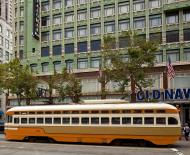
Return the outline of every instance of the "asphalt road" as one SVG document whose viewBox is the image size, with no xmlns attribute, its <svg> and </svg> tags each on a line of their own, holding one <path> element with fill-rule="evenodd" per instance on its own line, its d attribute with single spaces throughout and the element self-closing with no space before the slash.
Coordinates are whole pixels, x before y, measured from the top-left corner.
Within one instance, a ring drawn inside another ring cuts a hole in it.
<svg viewBox="0 0 190 155">
<path fill-rule="evenodd" d="M 53 155 L 189 155 L 190 153 L 190 141 L 186 141 L 182 140 L 178 141 L 175 145 L 172 145 L 164 147 L 150 147 L 120 146 L 115 146 L 95 145 L 75 144 L 71 144 L 43 143 L 34 143 L 24 142 L 6 141 L 3 134 L 0 134 L 0 155 Z"/>
</svg>

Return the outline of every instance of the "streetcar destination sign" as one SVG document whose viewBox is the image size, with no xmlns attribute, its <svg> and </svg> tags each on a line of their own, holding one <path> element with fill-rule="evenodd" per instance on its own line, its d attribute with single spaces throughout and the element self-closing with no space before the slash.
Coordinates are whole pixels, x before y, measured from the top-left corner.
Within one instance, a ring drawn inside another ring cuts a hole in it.
<svg viewBox="0 0 190 155">
<path fill-rule="evenodd" d="M 178 89 L 173 89 L 157 90 L 153 90 L 149 91 L 151 90 L 141 91 L 137 92 L 137 100 L 151 99 L 162 100 L 186 100 L 190 99 L 190 88 L 176 88 Z"/>
</svg>

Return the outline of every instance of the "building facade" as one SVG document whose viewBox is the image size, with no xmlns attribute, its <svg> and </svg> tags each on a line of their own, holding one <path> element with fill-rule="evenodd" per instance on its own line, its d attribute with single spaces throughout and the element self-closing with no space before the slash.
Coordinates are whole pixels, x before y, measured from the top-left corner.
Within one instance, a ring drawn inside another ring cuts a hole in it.
<svg viewBox="0 0 190 155">
<path fill-rule="evenodd" d="M 12 57 L 13 52 L 13 39 L 12 30 L 13 26 L 12 11 L 13 7 L 12 4 L 12 0 L 6 0 L 8 1 L 2 0 L 0 0 L 0 63 L 4 63 L 9 62 Z M 2 115 L 5 110 L 5 96 L 4 92 L 0 92 L 0 120 L 1 120 Z"/>
<path fill-rule="evenodd" d="M 178 98 L 170 98 L 166 99 L 162 97 L 159 101 L 166 101 L 173 104 L 179 104 L 181 109 L 181 116 L 184 122 L 190 120 L 190 94 L 189 90 L 190 86 L 190 0 L 26 0 L 14 0 L 15 14 L 15 44 L 14 48 L 15 56 L 19 57 L 24 64 L 28 64 L 31 68 L 31 71 L 36 72 L 36 76 L 42 77 L 53 74 L 54 70 L 61 72 L 62 68 L 72 69 L 82 80 L 82 90 L 84 97 L 88 99 L 93 98 L 99 98 L 100 84 L 97 79 L 99 67 L 101 60 L 100 54 L 103 43 L 103 37 L 110 34 L 116 38 L 116 48 L 126 51 L 126 60 L 127 58 L 127 52 L 125 48 L 127 47 L 126 38 L 121 36 L 122 32 L 130 30 L 135 31 L 137 35 L 141 36 L 147 40 L 155 40 L 160 42 L 160 46 L 159 50 L 156 54 L 156 65 L 152 72 L 147 73 L 150 78 L 154 79 L 154 86 L 147 90 L 156 90 L 163 91 L 171 89 L 175 90 L 179 88 L 187 90 L 187 96 L 182 99 Z M 175 70 L 175 76 L 172 80 L 168 79 L 164 73 L 166 64 L 168 57 L 170 57 Z M 115 83 L 110 82 L 107 87 L 110 92 L 109 98 L 121 97 L 114 93 Z M 44 89 L 48 89 L 47 82 L 43 81 L 40 87 Z M 10 102 L 14 105 L 14 99 Z"/>
</svg>

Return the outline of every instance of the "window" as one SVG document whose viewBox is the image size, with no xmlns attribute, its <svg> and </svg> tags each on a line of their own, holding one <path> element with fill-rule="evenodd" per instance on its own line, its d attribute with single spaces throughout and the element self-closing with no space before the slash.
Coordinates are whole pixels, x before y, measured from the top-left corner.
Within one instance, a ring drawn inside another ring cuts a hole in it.
<svg viewBox="0 0 190 155">
<path fill-rule="evenodd" d="M 119 14 L 122 14 L 130 12 L 129 11 L 129 3 L 119 3 L 118 10 L 119 10 Z"/>
<path fill-rule="evenodd" d="M 190 29 L 184 29 L 183 32 L 184 37 L 184 41 L 190 41 Z"/>
<path fill-rule="evenodd" d="M 133 124 L 142 124 L 142 118 L 140 117 L 134 117 L 133 120 Z"/>
<path fill-rule="evenodd" d="M 92 117 L 91 120 L 91 124 L 99 124 L 99 118 L 97 117 Z"/>
<path fill-rule="evenodd" d="M 22 21 L 20 21 L 19 29 L 22 33 L 24 30 L 24 22 Z"/>
<path fill-rule="evenodd" d="M 162 63 L 163 61 L 163 55 L 161 51 L 160 53 L 156 53 L 155 56 L 155 62 L 158 63 Z"/>
<path fill-rule="evenodd" d="M 45 124 L 52 124 L 52 118 L 45 118 Z"/>
<path fill-rule="evenodd" d="M 88 117 L 84 117 L 82 118 L 81 119 L 81 123 L 84 124 L 89 124 L 89 118 Z"/>
<path fill-rule="evenodd" d="M 179 22 L 178 12 L 173 12 L 175 13 L 170 13 L 166 14 L 166 24 L 174 24 Z"/>
<path fill-rule="evenodd" d="M 9 48 L 9 40 L 5 39 L 5 46 L 8 50 Z"/>
<path fill-rule="evenodd" d="M 1 24 L 0 25 L 0 33 L 2 33 L 3 32 L 3 28 Z"/>
<path fill-rule="evenodd" d="M 4 37 L 0 36 L 0 45 L 4 46 L 3 45 L 3 38 Z"/>
<path fill-rule="evenodd" d="M 140 11 L 145 9 L 145 7 L 144 0 L 135 0 L 133 3 L 133 10 L 136 11 Z"/>
<path fill-rule="evenodd" d="M 21 118 L 21 124 L 27 124 L 27 118 Z"/>
<path fill-rule="evenodd" d="M 149 23 L 150 27 L 156 27 L 161 26 L 161 15 L 152 15 L 154 16 L 150 16 Z"/>
<path fill-rule="evenodd" d="M 70 118 L 68 117 L 63 117 L 62 119 L 62 123 L 65 124 L 70 124 Z"/>
<path fill-rule="evenodd" d="M 171 61 L 172 62 L 180 61 L 179 60 L 179 55 L 180 57 L 179 52 L 179 50 L 171 50 L 169 51 L 168 49 L 166 57 L 167 56 L 166 60 L 168 60 L 168 57 L 170 57 Z"/>
<path fill-rule="evenodd" d="M 111 33 L 115 31 L 115 22 L 105 22 L 104 25 L 104 29 L 105 33 Z"/>
<path fill-rule="evenodd" d="M 157 117 L 156 120 L 156 124 L 162 124 L 160 125 L 165 124 L 166 124 L 166 119 L 163 117 Z"/>
<path fill-rule="evenodd" d="M 49 47 L 42 47 L 41 50 L 41 57 L 49 56 Z"/>
<path fill-rule="evenodd" d="M 9 61 L 10 57 L 9 59 L 9 52 L 7 51 L 5 51 L 5 60 Z"/>
<path fill-rule="evenodd" d="M 78 65 L 77 63 L 78 69 L 83 69 L 88 68 L 88 59 L 78 59 Z"/>
<path fill-rule="evenodd" d="M 134 27 L 135 29 L 139 29 L 140 27 L 140 29 L 145 27 L 145 18 L 143 17 L 139 17 L 141 18 L 134 18 Z"/>
<path fill-rule="evenodd" d="M 48 16 L 44 16 L 46 17 L 42 17 L 41 20 L 41 25 L 44 26 L 49 26 L 50 24 L 50 17 Z"/>
<path fill-rule="evenodd" d="M 120 117 L 112 117 L 112 121 L 111 119 L 112 123 L 113 124 L 120 124 Z"/>
<path fill-rule="evenodd" d="M 54 15 L 53 18 L 53 24 L 55 25 L 63 23 L 62 22 L 61 14 L 56 14 L 58 15 Z"/>
<path fill-rule="evenodd" d="M 98 8 L 91 8 L 90 13 L 90 17 L 93 18 L 99 18 L 101 13 L 100 11 L 100 7 L 96 7 Z"/>
<path fill-rule="evenodd" d="M 78 21 L 85 20 L 86 20 L 87 16 L 87 11 L 85 10 L 81 10 L 83 11 L 78 11 L 77 14 L 78 19 L 77 17 Z"/>
<path fill-rule="evenodd" d="M 77 117 L 72 117 L 72 124 L 79 124 L 79 118 Z"/>
<path fill-rule="evenodd" d="M 31 64 L 30 66 L 31 72 L 36 72 L 37 70 L 37 64 Z"/>
<path fill-rule="evenodd" d="M 184 49 L 184 61 L 190 61 L 190 49 Z"/>
<path fill-rule="evenodd" d="M 65 61 L 66 65 L 66 69 L 68 70 L 72 70 L 73 68 L 73 60 L 67 60 Z"/>
<path fill-rule="evenodd" d="M 154 124 L 154 118 L 152 117 L 145 117 L 144 120 L 144 124 Z"/>
<path fill-rule="evenodd" d="M 46 62 L 41 64 L 42 66 L 42 72 L 48 72 L 48 68 L 49 64 L 50 63 Z"/>
<path fill-rule="evenodd" d="M 62 49 L 61 45 L 54 45 L 53 48 L 53 55 L 61 55 L 62 51 Z"/>
<path fill-rule="evenodd" d="M 149 0 L 149 8 L 156 8 L 160 7 L 160 0 Z"/>
<path fill-rule="evenodd" d="M 20 46 L 24 45 L 24 36 L 20 36 L 19 39 L 19 45 L 22 45 Z"/>
<path fill-rule="evenodd" d="M 113 6 L 108 6 L 107 8 L 107 5 L 104 9 L 104 16 L 111 16 L 115 14 L 115 7 Z"/>
<path fill-rule="evenodd" d="M 14 124 L 19 124 L 19 119 L 20 118 L 16 117 L 14 119 Z"/>
<path fill-rule="evenodd" d="M 42 42 L 47 41 L 49 41 L 49 35 L 50 37 L 49 32 L 42 32 L 41 35 L 41 40 Z"/>
<path fill-rule="evenodd" d="M 87 34 L 87 26 L 81 26 L 79 27 L 78 28 L 78 36 L 80 37 L 88 35 Z"/>
<path fill-rule="evenodd" d="M 96 35 L 101 33 L 101 28 L 100 24 L 94 24 L 90 26 L 90 31 L 92 35 Z"/>
<path fill-rule="evenodd" d="M 65 54 L 74 53 L 74 43 L 69 43 L 71 44 L 65 44 Z"/>
<path fill-rule="evenodd" d="M 61 70 L 61 61 L 56 61 L 52 64 L 54 64 L 54 69 L 56 72 L 60 72 Z"/>
<path fill-rule="evenodd" d="M 61 0 L 54 0 L 53 3 L 53 9 L 60 9 L 62 5 Z"/>
<path fill-rule="evenodd" d="M 20 17 L 23 17 L 24 15 L 24 8 L 20 7 Z"/>
<path fill-rule="evenodd" d="M 47 1 L 43 2 L 41 4 L 41 10 L 44 11 L 49 11 L 49 2 Z"/>
<path fill-rule="evenodd" d="M 73 38 L 74 34 L 74 28 L 69 28 L 65 29 L 65 38 Z"/>
<path fill-rule="evenodd" d="M 54 124 L 61 124 L 61 118 L 57 117 L 53 118 L 54 120 Z"/>
<path fill-rule="evenodd" d="M 35 118 L 29 118 L 29 124 L 35 124 Z"/>
<path fill-rule="evenodd" d="M 54 30 L 53 33 L 53 40 L 61 40 L 62 36 L 62 34 L 61 30 Z"/>
<path fill-rule="evenodd" d="M 70 7 L 73 6 L 73 0 L 65 0 L 65 5 L 66 7 Z"/>
<path fill-rule="evenodd" d="M 109 117 L 102 117 L 101 120 L 101 124 L 109 124 Z"/>
<path fill-rule="evenodd" d="M 168 117 L 168 124 L 170 125 L 174 125 L 178 124 L 178 123 L 177 119 L 172 117 Z"/>
<path fill-rule="evenodd" d="M 0 57 L 3 57 L 3 50 L 4 49 L 0 48 Z"/>
<path fill-rule="evenodd" d="M 98 57 L 93 57 L 95 58 L 91 58 L 91 68 L 99 68 L 100 64 L 100 58 Z"/>
<path fill-rule="evenodd" d="M 126 48 L 129 44 L 129 38 L 127 37 L 119 37 L 119 48 Z"/>
<path fill-rule="evenodd" d="M 128 30 L 130 26 L 129 20 L 120 20 L 119 23 L 119 30 L 122 31 Z"/>
<path fill-rule="evenodd" d="M 167 31 L 166 34 L 166 42 L 168 43 L 175 42 L 179 42 L 179 31 Z"/>
<path fill-rule="evenodd" d="M 77 49 L 78 53 L 83 52 L 87 52 L 87 41 L 83 42 L 78 42 L 77 47 Z"/>
<path fill-rule="evenodd" d="M 167 3 L 171 3 L 176 2 L 176 0 L 167 0 Z"/>
<path fill-rule="evenodd" d="M 122 117 L 122 124 L 131 124 L 131 118 L 129 117 Z"/>
<path fill-rule="evenodd" d="M 66 13 L 65 16 L 65 22 L 73 22 L 74 20 L 74 13 L 72 12 L 70 13 Z"/>
<path fill-rule="evenodd" d="M 183 14 L 184 20 L 184 22 L 190 22 L 190 10 L 185 10 Z"/>
<path fill-rule="evenodd" d="M 91 44 L 91 51 L 97 51 L 101 50 L 101 40 L 92 40 L 90 46 Z"/>
<path fill-rule="evenodd" d="M 42 118 L 37 118 L 37 124 L 43 124 L 44 123 L 44 119 Z"/>
<path fill-rule="evenodd" d="M 162 43 L 162 33 L 151 33 L 149 37 L 149 40 L 152 41 L 159 43 L 159 44 Z"/>
<path fill-rule="evenodd" d="M 19 58 L 22 59 L 24 58 L 24 51 L 23 50 L 19 50 Z"/>
</svg>

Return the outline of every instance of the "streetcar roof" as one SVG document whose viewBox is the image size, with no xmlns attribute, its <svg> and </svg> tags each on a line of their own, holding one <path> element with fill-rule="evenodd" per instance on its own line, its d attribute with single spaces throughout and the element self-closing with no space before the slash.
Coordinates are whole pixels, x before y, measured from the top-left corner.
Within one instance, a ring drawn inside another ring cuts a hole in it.
<svg viewBox="0 0 190 155">
<path fill-rule="evenodd" d="M 20 111 L 53 111 L 70 110 L 114 110 L 131 109 L 175 109 L 177 108 L 173 106 L 165 103 L 129 103 L 125 104 L 100 104 L 82 105 L 77 104 L 73 105 L 48 105 L 30 106 L 20 106 L 14 107 L 8 110 L 7 112 Z"/>
</svg>

